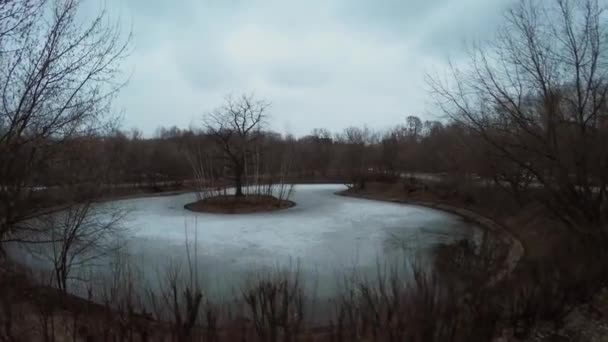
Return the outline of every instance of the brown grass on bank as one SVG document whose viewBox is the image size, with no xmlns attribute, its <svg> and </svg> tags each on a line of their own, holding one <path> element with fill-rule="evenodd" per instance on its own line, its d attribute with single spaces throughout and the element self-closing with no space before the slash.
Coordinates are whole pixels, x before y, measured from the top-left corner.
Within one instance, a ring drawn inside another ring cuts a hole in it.
<svg viewBox="0 0 608 342">
<path fill-rule="evenodd" d="M 482 303 L 491 305 L 489 312 L 502 315 L 501 326 L 513 336 L 521 339 L 530 335 L 539 325 L 548 327 L 554 332 L 564 328 L 567 316 L 576 308 L 582 305 L 596 306 L 592 301 L 596 294 L 608 285 L 608 266 L 605 262 L 608 252 L 598 239 L 574 234 L 538 201 L 540 194 L 532 187 L 518 199 L 503 189 L 490 183 L 468 178 L 446 177 L 439 180 L 404 179 L 398 182 L 388 183 L 370 182 L 362 189 L 350 189 L 344 195 L 405 203 L 431 203 L 466 209 L 491 219 L 502 226 L 523 244 L 525 253 L 510 276 L 492 290 L 491 298 L 485 298 Z M 475 254 L 465 243 L 442 247 L 443 260 L 453 261 L 459 257 Z M 465 270 L 472 263 L 466 259 L 463 263 Z"/>
<path fill-rule="evenodd" d="M 285 209 L 295 206 L 295 202 L 289 200 L 281 199 L 268 195 L 250 195 L 240 196 L 227 195 L 223 196 L 217 196 L 200 200 L 199 201 L 187 204 L 184 207 L 189 210 L 197 212 L 229 214 L 255 213 L 260 212 L 266 212 Z"/>
</svg>

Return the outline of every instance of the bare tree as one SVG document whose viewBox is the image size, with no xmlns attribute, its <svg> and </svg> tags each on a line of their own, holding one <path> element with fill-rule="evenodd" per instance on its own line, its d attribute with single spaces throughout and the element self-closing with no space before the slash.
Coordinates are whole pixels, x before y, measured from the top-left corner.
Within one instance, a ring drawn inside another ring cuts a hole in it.
<svg viewBox="0 0 608 342">
<path fill-rule="evenodd" d="M 327 176 L 331 163 L 333 155 L 332 154 L 332 147 L 333 143 L 332 134 L 326 129 L 319 129 L 317 128 L 312 131 L 310 135 L 311 139 L 310 138 L 313 149 L 312 152 L 312 156 L 313 166 L 319 169 L 322 176 Z"/>
<path fill-rule="evenodd" d="M 412 140 L 417 141 L 419 138 L 422 132 L 423 126 L 423 124 L 419 117 L 411 115 L 406 118 L 407 130 Z"/>
<path fill-rule="evenodd" d="M 345 129 L 343 134 L 339 136 L 337 140 L 344 146 L 342 166 L 345 167 L 348 174 L 348 180 L 354 188 L 364 189 L 365 187 L 369 164 L 368 159 L 368 145 L 374 141 L 374 137 L 372 132 L 367 127 L 363 128 L 355 127 L 349 127 Z"/>
<path fill-rule="evenodd" d="M 90 271 L 96 266 L 96 262 L 103 262 L 103 258 L 111 255 L 120 248 L 120 234 L 123 230 L 122 223 L 125 217 L 126 211 L 116 208 L 94 204 L 90 201 L 84 203 L 72 205 L 63 210 L 43 215 L 39 217 L 31 223 L 40 229 L 42 233 L 35 234 L 31 240 L 27 240 L 27 244 L 36 244 L 36 246 L 30 246 L 30 250 L 37 256 L 50 262 L 53 270 L 52 282 L 61 290 L 67 292 L 69 280 L 86 281 L 78 271 L 85 269 Z"/>
<path fill-rule="evenodd" d="M 235 196 L 243 196 L 243 187 L 247 164 L 248 159 L 252 159 L 250 155 L 254 152 L 254 146 L 259 138 L 261 129 L 266 118 L 269 103 L 262 100 L 257 100 L 251 95 L 241 95 L 239 98 L 227 97 L 224 105 L 205 117 L 205 124 L 209 133 L 215 137 L 216 141 L 221 148 L 233 174 L 236 191 Z"/>
<path fill-rule="evenodd" d="M 79 9 L 81 0 L 42 0 L 38 1 L 17 0 L 1 2 L 0 7 L 0 45 L 2 52 L 0 65 L 0 241 L 13 231 L 17 224 L 34 211 L 29 207 L 31 196 L 44 184 L 40 183 L 44 176 L 44 167 L 50 163 L 65 141 L 73 137 L 87 135 L 102 127 L 112 99 L 124 83 L 118 82 L 119 63 L 126 55 L 130 37 L 122 34 L 119 25 L 110 22 L 105 11 L 83 24 Z"/>
<path fill-rule="evenodd" d="M 260 340 L 267 341 L 295 341 L 302 328 L 305 311 L 305 300 L 300 275 L 300 270 L 298 266 L 293 274 L 282 272 L 275 275 L 258 275 L 249 282 L 242 291 L 242 296 L 249 310 L 255 330 Z"/>
<path fill-rule="evenodd" d="M 523 0 L 506 13 L 506 22 L 490 45 L 479 44 L 472 49 L 468 68 L 452 67 L 449 80 L 432 78 L 430 82 L 445 113 L 477 134 L 502 158 L 523 171 L 510 173 L 531 175 L 541 191 L 539 199 L 571 227 L 586 234 L 604 235 L 608 216 L 606 208 L 608 177 L 608 151 L 605 147 L 607 131 L 608 56 L 606 52 L 606 29 L 602 21 L 603 11 L 597 0 L 555 0 L 551 1 Z"/>
<path fill-rule="evenodd" d="M 9 52 L 13 48 L 9 42 L 20 39 L 19 35 L 26 31 L 31 23 L 29 19 L 33 16 L 37 15 L 42 6 L 46 2 L 43 0 L 39 0 L 35 1 L 2 1 L 0 4 L 0 51 L 3 53 Z"/>
</svg>

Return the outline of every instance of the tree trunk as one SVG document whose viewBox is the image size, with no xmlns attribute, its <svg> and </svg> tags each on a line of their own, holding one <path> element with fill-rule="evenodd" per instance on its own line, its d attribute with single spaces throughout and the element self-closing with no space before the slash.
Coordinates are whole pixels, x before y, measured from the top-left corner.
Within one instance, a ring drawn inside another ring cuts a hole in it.
<svg viewBox="0 0 608 342">
<path fill-rule="evenodd" d="M 243 196 L 242 187 L 242 179 L 243 171 L 241 166 L 236 166 L 235 169 L 235 185 L 236 189 L 235 196 L 239 197 Z"/>
</svg>

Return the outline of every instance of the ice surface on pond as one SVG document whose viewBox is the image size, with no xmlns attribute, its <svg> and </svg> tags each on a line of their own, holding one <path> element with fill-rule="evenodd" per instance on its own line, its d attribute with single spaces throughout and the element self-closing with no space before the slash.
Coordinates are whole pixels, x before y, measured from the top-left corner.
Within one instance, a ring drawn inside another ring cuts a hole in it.
<svg viewBox="0 0 608 342">
<path fill-rule="evenodd" d="M 190 253 L 194 251 L 192 244 L 197 240 L 198 267 L 211 287 L 226 288 L 238 283 L 244 275 L 264 269 L 297 264 L 309 277 L 314 274 L 315 280 L 322 289 L 332 287 L 327 283 L 336 281 L 338 275 L 354 268 L 358 270 L 373 270 L 378 263 L 398 255 L 403 256 L 403 247 L 407 248 L 408 253 L 423 253 L 436 243 L 474 237 L 479 231 L 474 225 L 454 215 L 422 207 L 336 196 L 336 192 L 346 188 L 341 185 L 298 185 L 292 199 L 297 205 L 289 209 L 266 213 L 228 215 L 220 214 L 193 213 L 183 208 L 185 204 L 195 201 L 195 194 L 190 194 L 121 200 L 112 203 L 129 209 L 129 250 L 145 272 L 157 270 L 170 260 L 186 260 L 186 238 L 190 243 Z"/>
</svg>

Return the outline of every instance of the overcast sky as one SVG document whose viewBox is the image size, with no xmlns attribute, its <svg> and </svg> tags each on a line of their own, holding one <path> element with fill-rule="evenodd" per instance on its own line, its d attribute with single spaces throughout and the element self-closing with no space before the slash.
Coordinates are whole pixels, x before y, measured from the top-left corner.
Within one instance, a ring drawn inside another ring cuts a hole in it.
<svg viewBox="0 0 608 342">
<path fill-rule="evenodd" d="M 424 119 L 437 119 L 424 80 L 426 72 L 444 68 L 449 56 L 457 60 L 462 56 L 465 41 L 488 38 L 500 21 L 503 10 L 510 0 L 318 0 L 296 1 L 274 0 L 108 0 L 108 5 L 134 28 L 133 51 L 125 65 L 131 80 L 117 100 L 116 107 L 124 111 L 124 128 L 139 127 L 149 136 L 160 126 L 186 127 L 200 124 L 203 114 L 220 105 L 225 95 L 252 92 L 272 103 L 269 120 L 271 129 L 300 136 L 319 126 L 337 131 L 352 125 L 367 125 L 378 130 L 403 122 L 407 115 L 417 115 Z"/>
</svg>

